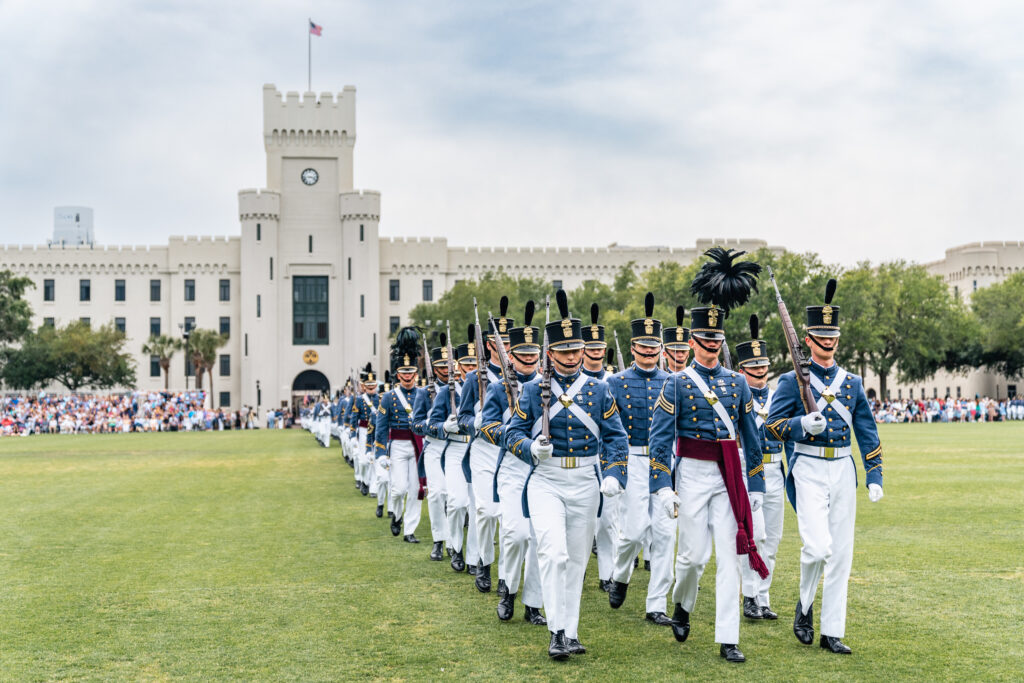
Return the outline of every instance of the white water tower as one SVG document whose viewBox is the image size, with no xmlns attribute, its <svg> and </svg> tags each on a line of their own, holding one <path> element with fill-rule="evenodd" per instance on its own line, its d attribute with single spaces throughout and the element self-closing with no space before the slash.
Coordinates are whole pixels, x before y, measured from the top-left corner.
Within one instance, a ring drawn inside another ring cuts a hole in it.
<svg viewBox="0 0 1024 683">
<path fill-rule="evenodd" d="M 62 206 L 54 208 L 54 227 L 52 244 L 58 245 L 62 244 L 69 246 L 86 245 L 90 246 L 94 244 L 93 225 L 93 211 L 90 207 Z"/>
</svg>

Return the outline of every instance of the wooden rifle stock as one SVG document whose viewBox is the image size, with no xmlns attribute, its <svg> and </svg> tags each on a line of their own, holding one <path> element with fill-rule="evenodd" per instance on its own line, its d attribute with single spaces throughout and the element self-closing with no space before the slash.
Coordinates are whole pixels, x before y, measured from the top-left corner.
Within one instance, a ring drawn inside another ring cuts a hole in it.
<svg viewBox="0 0 1024 683">
<path fill-rule="evenodd" d="M 457 415 L 458 409 L 456 402 L 456 389 L 454 353 L 451 340 L 450 322 L 446 321 L 447 329 L 447 340 L 448 372 L 449 406 L 450 415 Z"/>
<path fill-rule="evenodd" d="M 777 297 L 777 304 L 783 329 L 800 392 L 801 400 L 805 408 L 805 412 L 809 414 L 818 410 L 809 382 L 809 362 L 804 355 L 800 346 L 800 342 L 786 305 L 781 295 L 771 267 L 766 267 Z"/>
<path fill-rule="evenodd" d="M 518 399 L 518 387 L 516 375 L 510 359 L 505 352 L 503 343 L 496 346 L 498 352 L 500 369 L 504 380 L 506 397 L 508 401 L 509 409 L 513 407 Z M 496 323 L 489 311 L 488 317 L 491 328 L 496 337 L 499 334 Z"/>
<path fill-rule="evenodd" d="M 422 338 L 424 350 L 424 362 L 427 392 L 430 399 L 431 405 L 436 395 L 436 390 L 435 379 L 432 367 L 432 363 L 429 352 L 425 333 Z"/>
<path fill-rule="evenodd" d="M 551 399 L 551 382 L 553 369 L 552 362 L 549 356 L 549 340 L 546 325 L 545 327 L 542 355 L 542 375 L 539 383 L 541 404 L 541 432 L 538 439 L 542 445 L 550 444 L 550 420 L 549 411 Z"/>
<path fill-rule="evenodd" d="M 727 340 L 723 340 L 722 345 L 722 361 L 725 368 L 729 370 L 733 370 L 733 363 L 729 346 Z"/>
<path fill-rule="evenodd" d="M 487 365 L 488 361 L 484 344 L 476 298 L 474 297 L 473 301 L 475 317 L 475 338 L 478 363 L 476 372 L 480 408 L 482 411 L 488 383 L 487 372 Z M 497 345 L 502 343 L 500 337 L 496 337 L 495 344 Z"/>
</svg>

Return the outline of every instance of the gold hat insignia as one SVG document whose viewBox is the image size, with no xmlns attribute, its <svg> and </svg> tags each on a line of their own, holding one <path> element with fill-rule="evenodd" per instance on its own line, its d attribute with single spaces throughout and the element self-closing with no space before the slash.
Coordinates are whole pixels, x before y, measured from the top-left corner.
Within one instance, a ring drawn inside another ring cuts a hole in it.
<svg viewBox="0 0 1024 683">
<path fill-rule="evenodd" d="M 527 343 L 533 343 L 533 331 L 532 327 L 526 327 L 524 330 L 524 341 Z"/>
<path fill-rule="evenodd" d="M 597 324 L 593 324 L 590 328 L 593 340 L 599 340 L 599 327 Z"/>
<path fill-rule="evenodd" d="M 682 327 L 677 327 L 676 330 L 676 341 L 680 342 L 684 341 L 684 331 Z"/>
<path fill-rule="evenodd" d="M 569 338 L 572 332 L 572 323 L 570 318 L 566 318 L 561 321 L 561 327 L 564 337 Z"/>
<path fill-rule="evenodd" d="M 832 323 L 833 315 L 833 308 L 829 305 L 825 305 L 822 309 L 822 319 L 823 323 L 829 325 Z"/>
<path fill-rule="evenodd" d="M 498 322 L 499 333 L 505 334 L 507 330 L 507 318 L 500 318 Z"/>
<path fill-rule="evenodd" d="M 649 335 L 653 333 L 653 320 L 649 318 L 644 321 L 644 326 L 645 334 Z"/>
<path fill-rule="evenodd" d="M 754 356 L 761 356 L 761 346 L 759 341 L 753 341 L 751 344 L 752 351 Z"/>
<path fill-rule="evenodd" d="M 708 323 L 710 327 L 717 327 L 718 317 L 718 310 L 715 308 L 710 308 L 708 312 Z"/>
</svg>

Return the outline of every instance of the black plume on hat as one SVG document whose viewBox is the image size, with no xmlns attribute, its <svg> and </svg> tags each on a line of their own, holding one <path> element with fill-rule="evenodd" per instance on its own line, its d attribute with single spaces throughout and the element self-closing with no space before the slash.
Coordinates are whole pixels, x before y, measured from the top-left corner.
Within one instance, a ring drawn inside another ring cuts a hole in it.
<svg viewBox="0 0 1024 683">
<path fill-rule="evenodd" d="M 556 301 L 560 316 L 563 319 L 569 318 L 569 311 L 566 292 L 562 289 L 559 289 L 556 293 Z"/>
<path fill-rule="evenodd" d="M 676 309 L 676 322 L 677 326 L 683 326 L 685 315 L 685 310 L 684 306 L 679 305 Z"/>
<path fill-rule="evenodd" d="M 446 332 L 441 332 L 439 336 L 439 345 L 442 347 L 446 346 L 448 341 Z"/>
<path fill-rule="evenodd" d="M 826 285 L 825 296 L 824 300 L 826 305 L 831 304 L 836 290 L 837 283 L 834 278 L 830 278 Z"/>
<path fill-rule="evenodd" d="M 747 302 L 752 291 L 757 292 L 757 277 L 761 270 L 761 265 L 750 261 L 733 262 L 747 252 L 713 247 L 704 253 L 712 260 L 704 263 L 691 284 L 690 291 L 701 303 L 716 305 L 724 310 L 727 316 L 730 310 Z"/>
<path fill-rule="evenodd" d="M 652 292 L 647 292 L 644 302 L 645 312 L 645 316 L 649 318 L 653 316 L 654 306 L 654 296 Z"/>
<path fill-rule="evenodd" d="M 599 305 L 596 303 L 592 303 L 590 312 L 591 316 L 591 324 L 598 324 L 599 314 Z"/>
<path fill-rule="evenodd" d="M 467 342 L 471 343 L 475 342 L 475 324 L 470 323 L 467 328 Z"/>
<path fill-rule="evenodd" d="M 608 365 L 614 365 L 615 361 L 615 353 L 613 349 L 609 348 L 607 354 Z"/>
<path fill-rule="evenodd" d="M 536 306 L 534 300 L 529 300 L 526 305 L 524 315 L 524 327 L 528 327 L 531 326 L 535 311 Z"/>
<path fill-rule="evenodd" d="M 503 295 L 500 300 L 499 311 L 499 317 L 506 317 L 509 303 L 508 297 Z"/>
<path fill-rule="evenodd" d="M 759 331 L 759 319 L 756 314 L 752 314 L 749 319 L 750 333 L 751 339 L 758 339 Z"/>
</svg>

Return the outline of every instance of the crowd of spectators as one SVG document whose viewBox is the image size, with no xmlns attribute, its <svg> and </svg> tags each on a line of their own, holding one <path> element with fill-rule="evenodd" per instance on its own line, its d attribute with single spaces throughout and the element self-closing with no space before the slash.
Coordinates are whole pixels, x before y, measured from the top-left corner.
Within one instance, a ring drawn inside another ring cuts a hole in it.
<svg viewBox="0 0 1024 683">
<path fill-rule="evenodd" d="M 876 423 L 928 422 L 992 422 L 1010 420 L 1024 420 L 1024 399 L 1018 396 L 1010 399 L 996 400 L 988 397 L 931 399 L 905 399 L 882 402 L 869 400 Z"/>
<path fill-rule="evenodd" d="M 252 407 L 235 411 L 205 408 L 206 396 L 202 391 L 180 392 L 139 392 L 110 395 L 64 394 L 13 395 L 0 397 L 0 436 L 26 436 L 35 434 L 107 433 L 199 431 L 241 429 L 254 429 L 260 426 L 256 412 Z M 278 410 L 282 414 L 274 422 L 275 426 L 290 426 L 290 413 Z"/>
</svg>

